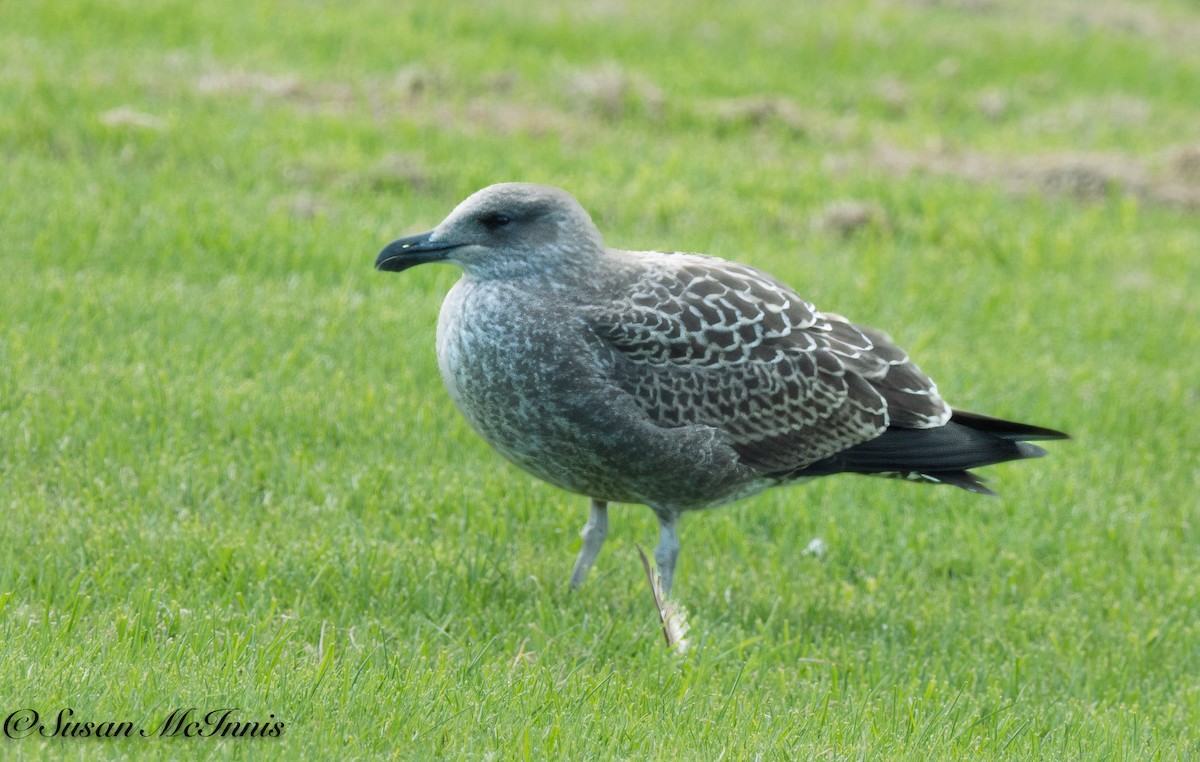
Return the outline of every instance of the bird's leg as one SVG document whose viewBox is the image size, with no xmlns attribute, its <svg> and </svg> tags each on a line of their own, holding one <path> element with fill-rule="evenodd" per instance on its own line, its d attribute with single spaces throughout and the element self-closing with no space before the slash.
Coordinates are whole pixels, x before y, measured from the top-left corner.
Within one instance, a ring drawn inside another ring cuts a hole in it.
<svg viewBox="0 0 1200 762">
<path fill-rule="evenodd" d="M 577 589 L 584 580 L 592 566 L 606 538 L 608 531 L 607 502 L 595 499 L 591 499 L 589 519 L 581 532 L 583 543 L 571 576 L 569 586 L 571 590 Z"/>
<path fill-rule="evenodd" d="M 655 559 L 661 581 L 664 598 L 669 597 L 672 585 L 676 561 L 680 547 L 675 527 L 675 516 L 664 517 L 660 514 L 660 541 L 655 551 Z"/>
</svg>

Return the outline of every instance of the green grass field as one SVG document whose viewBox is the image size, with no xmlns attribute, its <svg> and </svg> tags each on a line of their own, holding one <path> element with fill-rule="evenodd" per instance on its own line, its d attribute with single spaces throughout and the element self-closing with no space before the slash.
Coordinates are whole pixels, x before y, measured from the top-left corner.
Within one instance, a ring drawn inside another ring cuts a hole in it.
<svg viewBox="0 0 1200 762">
<path fill-rule="evenodd" d="M 0 738 L 0 758 L 130 758 L 1123 759 L 1200 758 L 1200 16 L 1186 0 L 644 3 L 604 0 L 569 11 L 520 3 L 0 1 L 0 509 L 0 717 L 20 736 L 20 710 L 37 710 L 48 732 L 63 707 L 78 721 L 129 721 L 154 733 L 174 709 L 236 707 L 235 721 L 284 722 L 281 738 Z M 738 259 L 775 273 L 819 306 L 892 331 L 956 406 L 1071 431 L 1047 459 L 986 469 L 1002 499 L 864 478 L 832 477 L 684 519 L 677 593 L 690 611 L 693 649 L 682 658 L 663 647 L 635 546 L 653 546 L 658 528 L 647 508 L 621 505 L 595 571 L 578 595 L 565 591 L 587 505 L 505 464 L 465 426 L 440 384 L 433 347 L 438 304 L 458 272 L 443 265 L 389 276 L 372 270 L 375 253 L 391 238 L 431 227 L 473 189 L 501 180 L 547 182 L 574 192 L 615 247 L 695 250 Z M 801 552 L 817 536 L 829 548 L 821 558 Z"/>
</svg>

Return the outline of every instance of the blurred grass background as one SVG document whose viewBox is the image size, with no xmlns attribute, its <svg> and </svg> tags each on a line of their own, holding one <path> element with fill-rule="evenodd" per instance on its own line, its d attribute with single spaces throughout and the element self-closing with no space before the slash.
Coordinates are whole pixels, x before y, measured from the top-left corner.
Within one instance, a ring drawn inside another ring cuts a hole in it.
<svg viewBox="0 0 1200 762">
<path fill-rule="evenodd" d="M 286 721 L 282 739 L 2 739 L 4 756 L 464 757 L 1009 759 L 1196 758 L 1199 688 L 1200 327 L 1194 295 L 1200 286 L 1200 9 L 1184 0 L 1007 2 L 992 0 L 594 4 L 0 1 L 0 505 L 0 715 L 25 707 L 156 727 L 175 707 L 240 707 L 239 719 Z M 987 469 L 1003 500 L 845 476 L 778 491 L 685 521 L 677 592 L 690 609 L 695 650 L 682 661 L 663 650 L 633 544 L 654 544 L 655 521 L 644 507 L 619 508 L 594 575 L 577 596 L 564 591 L 587 505 L 504 464 L 458 418 L 437 377 L 432 340 L 438 304 L 458 272 L 434 266 L 388 277 L 370 269 L 377 250 L 394 236 L 431 227 L 473 189 L 505 179 L 552 183 L 574 192 L 614 246 L 702 251 L 748 262 L 778 275 L 819 306 L 890 330 L 957 406 L 1066 429 L 1077 437 L 1041 461 Z M 800 552 L 817 536 L 829 547 L 820 559 Z"/>
</svg>

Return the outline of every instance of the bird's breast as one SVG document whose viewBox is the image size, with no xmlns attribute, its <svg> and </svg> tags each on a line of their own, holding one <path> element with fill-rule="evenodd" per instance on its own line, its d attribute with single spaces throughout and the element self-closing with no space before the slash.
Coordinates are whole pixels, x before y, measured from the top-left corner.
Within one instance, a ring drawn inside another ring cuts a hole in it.
<svg viewBox="0 0 1200 762">
<path fill-rule="evenodd" d="M 501 285 L 479 284 L 463 279 L 451 290 L 443 305 L 438 322 L 438 356 L 440 369 L 450 394 L 473 422 L 476 417 L 490 413 L 510 417 L 530 398 L 529 390 L 542 390 L 541 400 L 554 393 L 549 375 L 563 362 L 562 356 L 569 351 L 569 344 L 545 342 L 545 334 L 552 330 L 547 312 Z"/>
<path fill-rule="evenodd" d="M 593 372 L 581 330 L 566 320 L 549 303 L 501 283 L 478 282 L 464 278 L 449 292 L 441 310 L 438 327 L 438 361 L 446 389 L 465 418 L 486 441 L 511 460 L 540 477 L 564 487 L 562 474 L 553 473 L 554 452 L 578 441 L 583 433 L 576 418 L 569 413 L 570 395 L 562 381 L 564 374 L 578 376 Z"/>
</svg>

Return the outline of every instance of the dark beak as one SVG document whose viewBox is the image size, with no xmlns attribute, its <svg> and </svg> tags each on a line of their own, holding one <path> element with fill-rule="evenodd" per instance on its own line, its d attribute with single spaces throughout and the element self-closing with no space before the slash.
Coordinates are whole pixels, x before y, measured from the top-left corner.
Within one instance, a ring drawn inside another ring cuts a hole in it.
<svg viewBox="0 0 1200 762">
<path fill-rule="evenodd" d="M 451 250 L 457 248 L 462 244 L 456 244 L 430 240 L 433 231 L 395 240 L 386 246 L 379 254 L 375 262 L 375 268 L 379 270 L 398 272 L 419 264 L 443 260 Z"/>
</svg>

